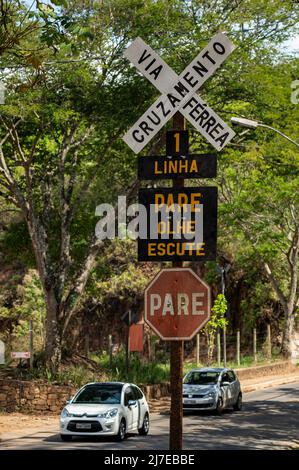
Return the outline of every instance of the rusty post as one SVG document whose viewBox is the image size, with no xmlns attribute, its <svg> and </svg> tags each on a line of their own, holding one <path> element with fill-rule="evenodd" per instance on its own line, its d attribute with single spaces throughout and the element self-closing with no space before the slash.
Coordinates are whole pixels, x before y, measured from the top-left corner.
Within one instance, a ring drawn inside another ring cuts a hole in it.
<svg viewBox="0 0 299 470">
<path fill-rule="evenodd" d="M 183 341 L 171 341 L 170 348 L 170 374 L 171 396 L 170 419 L 170 431 L 169 450 L 182 450 L 183 421 L 182 396 L 183 363 Z M 178 111 L 173 118 L 173 129 L 184 130 L 185 126 L 185 121 L 183 116 Z M 184 178 L 173 179 L 173 188 L 184 188 Z M 183 267 L 183 262 L 180 261 L 172 263 L 173 267 Z"/>
</svg>

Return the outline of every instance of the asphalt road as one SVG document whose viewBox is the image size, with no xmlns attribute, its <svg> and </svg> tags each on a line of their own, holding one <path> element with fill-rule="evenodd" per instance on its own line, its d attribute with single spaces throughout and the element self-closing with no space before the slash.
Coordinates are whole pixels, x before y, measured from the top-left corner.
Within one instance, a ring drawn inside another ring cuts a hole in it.
<svg viewBox="0 0 299 470">
<path fill-rule="evenodd" d="M 235 412 L 228 410 L 220 417 L 204 413 L 194 413 L 184 417 L 184 450 L 212 450 L 263 449 L 267 450 L 276 449 L 288 449 L 295 444 L 299 445 L 299 382 L 281 386 L 248 393 L 244 397 L 244 409 L 240 412 Z M 119 449 L 132 450 L 136 449 L 155 450 L 164 450 L 168 448 L 169 430 L 169 415 L 152 414 L 150 435 L 144 437 L 137 435 L 130 435 L 124 443 L 118 443 L 110 438 L 76 438 L 70 443 L 61 443 L 57 427 L 36 430 L 30 434 L 17 435 L 13 438 L 0 443 L 0 450 L 27 449 L 48 449 L 99 449 L 112 450 Z"/>
</svg>

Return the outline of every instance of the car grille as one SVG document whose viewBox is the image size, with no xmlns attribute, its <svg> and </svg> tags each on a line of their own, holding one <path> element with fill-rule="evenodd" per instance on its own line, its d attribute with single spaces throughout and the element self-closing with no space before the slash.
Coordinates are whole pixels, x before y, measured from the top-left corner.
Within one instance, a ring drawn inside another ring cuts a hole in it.
<svg viewBox="0 0 299 470">
<path fill-rule="evenodd" d="M 186 398 L 202 398 L 206 395 L 198 394 L 183 394 L 183 397 Z"/>
<path fill-rule="evenodd" d="M 100 423 L 98 421 L 78 420 L 73 420 L 68 423 L 67 430 L 69 431 L 81 433 L 87 432 L 85 433 L 96 432 L 102 431 L 102 427 Z M 78 423 L 91 424 L 91 428 L 89 429 L 77 429 L 76 424 Z"/>
<path fill-rule="evenodd" d="M 187 408 L 191 409 L 198 408 L 209 408 L 213 406 L 213 403 L 205 403 L 201 404 L 202 403 L 198 404 L 183 404 L 183 408 L 185 409 Z"/>
</svg>

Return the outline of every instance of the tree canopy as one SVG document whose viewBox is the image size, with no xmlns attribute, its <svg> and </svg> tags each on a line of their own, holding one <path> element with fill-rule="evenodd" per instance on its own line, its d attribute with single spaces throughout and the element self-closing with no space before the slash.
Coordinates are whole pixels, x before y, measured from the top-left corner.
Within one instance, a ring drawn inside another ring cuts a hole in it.
<svg viewBox="0 0 299 470">
<path fill-rule="evenodd" d="M 136 158 L 120 138 L 154 100 L 157 92 L 123 57 L 123 50 L 139 35 L 179 73 L 218 30 L 225 30 L 237 47 L 218 73 L 206 82 L 200 93 L 211 107 L 227 121 L 234 115 L 257 119 L 297 139 L 299 107 L 291 103 L 291 82 L 299 77 L 299 58 L 282 52 L 282 42 L 298 31 L 298 10 L 292 1 L 240 0 L 197 1 L 163 0 L 121 0 L 85 2 L 69 1 L 36 2 L 33 9 L 21 1 L 2 2 L 0 65 L 1 77 L 7 88 L 5 103 L 1 108 L 0 137 L 0 208 L 3 214 L 15 210 L 5 223 L 5 230 L 1 243 L 6 262 L 21 256 L 26 264 L 37 269 L 45 298 L 47 317 L 46 349 L 48 360 L 54 365 L 59 363 L 61 346 L 71 319 L 88 294 L 88 283 L 110 284 L 112 278 L 99 268 L 104 262 L 109 242 L 99 242 L 95 237 L 95 207 L 102 202 L 115 203 L 118 195 L 126 194 L 134 198 L 138 184 L 136 177 Z M 218 180 L 203 184 L 218 184 L 220 189 L 219 230 L 219 249 L 237 262 L 246 261 L 244 268 L 250 270 L 255 262 L 264 269 L 271 291 L 281 304 L 288 325 L 286 340 L 291 333 L 298 303 L 298 149 L 278 136 L 261 128 L 238 136 L 219 156 Z M 206 151 L 210 146 L 191 128 L 192 151 Z M 163 151 L 163 130 L 144 152 Z M 132 263 L 119 270 L 119 286 L 127 282 L 124 271 L 132 272 Z M 19 254 L 12 252 L 11 241 L 18 238 L 19 231 Z"/>
</svg>

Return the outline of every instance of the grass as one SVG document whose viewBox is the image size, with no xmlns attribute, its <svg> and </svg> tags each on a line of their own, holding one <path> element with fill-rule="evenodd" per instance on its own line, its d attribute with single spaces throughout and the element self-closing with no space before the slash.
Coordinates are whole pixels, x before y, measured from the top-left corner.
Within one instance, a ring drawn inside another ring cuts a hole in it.
<svg viewBox="0 0 299 470">
<path fill-rule="evenodd" d="M 96 371 L 91 371 L 82 366 L 78 365 L 79 366 L 68 366 L 67 368 L 63 368 L 59 371 L 55 373 L 48 369 L 43 367 L 39 367 L 32 370 L 26 369 L 14 369 L 13 374 L 15 378 L 22 380 L 34 380 L 43 381 L 53 385 L 70 385 L 75 386 L 78 388 L 84 384 L 89 382 L 100 381 L 98 380 L 104 381 L 108 379 L 105 375 L 101 374 Z"/>
<path fill-rule="evenodd" d="M 140 359 L 139 355 L 132 353 L 130 357 L 129 371 L 126 373 L 126 359 L 125 352 L 121 351 L 113 356 L 112 363 L 112 367 L 110 367 L 109 355 L 105 352 L 98 354 L 91 354 L 90 358 L 94 363 L 94 368 L 89 368 L 82 364 L 72 365 L 63 365 L 60 371 L 54 373 L 49 370 L 41 366 L 32 370 L 15 368 L 13 371 L 14 378 L 29 380 L 41 380 L 50 384 L 61 385 L 72 385 L 78 388 L 89 382 L 100 381 L 119 381 L 130 382 L 140 384 L 155 384 L 168 382 L 170 377 L 170 368 L 169 355 L 166 355 L 164 361 L 150 362 Z M 265 357 L 260 353 L 258 356 L 258 360 L 256 364 L 252 356 L 247 356 L 241 357 L 240 367 L 233 361 L 228 361 L 227 366 L 233 368 L 244 367 L 244 368 L 256 365 L 269 364 Z M 184 374 L 190 370 L 197 367 L 195 362 L 190 362 L 184 361 Z M 277 356 L 270 362 L 274 362 L 282 358 Z M 212 363 L 210 367 L 218 367 L 218 363 Z M 202 363 L 198 367 L 204 367 L 207 365 Z"/>
<path fill-rule="evenodd" d="M 109 355 L 105 352 L 98 356 L 95 354 L 91 355 L 91 359 L 95 361 L 103 372 L 108 376 L 110 380 L 123 381 L 146 384 L 153 384 L 166 382 L 169 380 L 170 368 L 169 363 L 147 362 L 141 360 L 137 355 L 131 354 L 128 374 L 126 371 L 126 360 L 125 353 L 121 352 L 114 356 L 113 355 L 112 367 L 110 367 Z"/>
<path fill-rule="evenodd" d="M 261 353 L 257 353 L 257 362 L 255 362 L 253 356 L 242 356 L 240 359 L 240 365 L 238 365 L 236 361 L 227 361 L 227 367 L 234 369 L 252 367 L 261 365 L 265 365 L 271 363 L 279 361 L 282 359 L 281 356 L 276 355 L 272 357 L 271 361 Z M 184 363 L 184 369 L 186 372 L 192 369 L 197 367 L 196 362 Z M 214 362 L 209 366 L 213 367 L 217 367 L 219 366 L 217 362 Z M 199 367 L 205 367 L 208 365 L 200 362 Z M 221 362 L 219 367 L 223 367 L 223 362 Z"/>
</svg>

